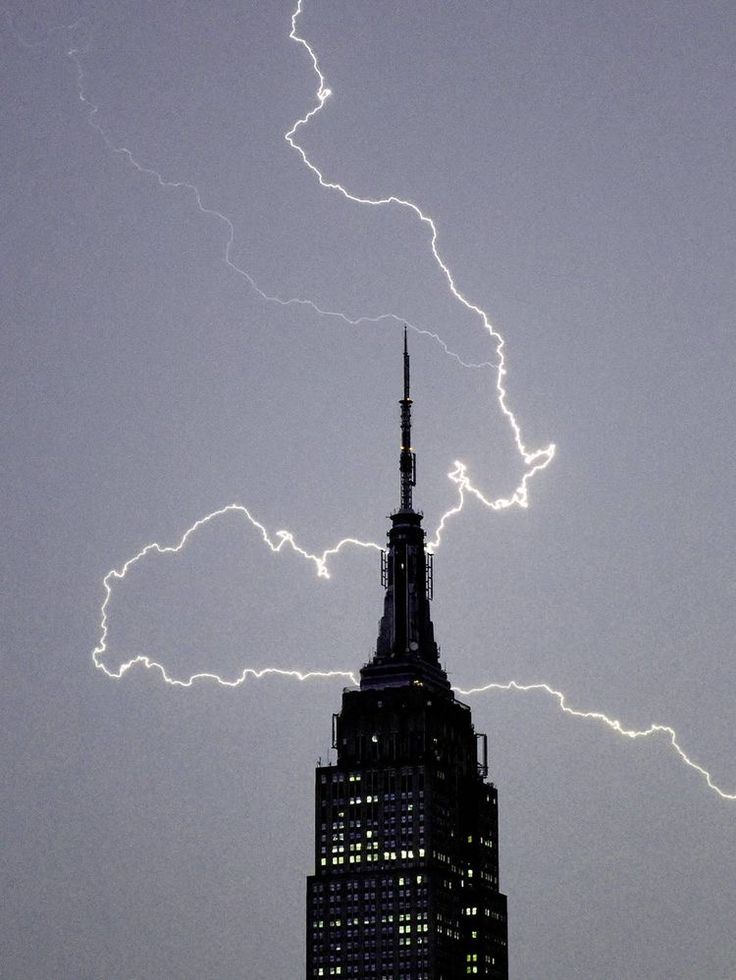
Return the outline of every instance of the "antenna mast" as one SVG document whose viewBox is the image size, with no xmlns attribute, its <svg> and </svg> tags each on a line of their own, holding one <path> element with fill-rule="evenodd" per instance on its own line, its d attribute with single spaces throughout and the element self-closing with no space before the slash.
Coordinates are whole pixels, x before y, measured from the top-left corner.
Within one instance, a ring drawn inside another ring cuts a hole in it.
<svg viewBox="0 0 736 980">
<path fill-rule="evenodd" d="M 407 328 L 404 324 L 404 349 L 403 358 L 404 380 L 404 398 L 400 400 L 401 412 L 401 443 L 400 466 L 400 510 L 409 512 L 413 511 L 412 498 L 412 489 L 416 484 L 416 458 L 411 445 L 411 410 L 412 400 L 410 396 L 410 359 L 408 351 Z"/>
</svg>

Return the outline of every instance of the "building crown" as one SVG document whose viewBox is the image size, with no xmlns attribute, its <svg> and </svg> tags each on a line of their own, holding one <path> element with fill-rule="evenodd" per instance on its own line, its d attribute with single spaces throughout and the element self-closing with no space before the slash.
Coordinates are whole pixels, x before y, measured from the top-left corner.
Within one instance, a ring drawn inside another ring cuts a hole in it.
<svg viewBox="0 0 736 980">
<path fill-rule="evenodd" d="M 434 638 L 434 630 L 430 613 L 433 571 L 432 556 L 426 549 L 426 535 L 422 525 L 422 513 L 414 510 L 412 490 L 416 485 L 416 458 L 411 441 L 410 357 L 408 352 L 407 329 L 405 325 L 403 360 L 404 394 L 400 401 L 401 443 L 399 462 L 400 484 L 400 507 L 390 516 L 391 526 L 388 532 L 388 546 L 381 556 L 381 578 L 385 591 L 383 616 L 380 621 L 375 656 L 361 671 L 361 688 L 395 686 L 417 683 L 450 691 L 449 681 L 439 662 L 439 650 Z"/>
</svg>

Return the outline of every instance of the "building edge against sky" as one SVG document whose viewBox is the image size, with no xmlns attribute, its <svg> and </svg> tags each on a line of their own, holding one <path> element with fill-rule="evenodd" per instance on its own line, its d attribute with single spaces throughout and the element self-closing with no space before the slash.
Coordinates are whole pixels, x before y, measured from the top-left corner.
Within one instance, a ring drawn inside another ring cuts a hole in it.
<svg viewBox="0 0 736 980">
<path fill-rule="evenodd" d="M 391 515 L 387 551 L 381 555 L 381 577 L 385 595 L 375 655 L 360 671 L 360 688 L 343 691 L 341 712 L 333 716 L 333 744 L 338 761 L 316 769 L 315 816 L 315 873 L 307 879 L 307 977 L 376 978 L 380 980 L 449 980 L 466 975 L 506 980 L 508 976 L 506 898 L 499 890 L 497 792 L 487 780 L 487 739 L 474 731 L 469 707 L 456 699 L 440 661 L 429 609 L 432 592 L 432 556 L 426 552 L 422 515 L 413 505 L 416 465 L 411 443 L 410 362 L 404 330 L 404 396 L 401 400 L 400 508 Z"/>
</svg>

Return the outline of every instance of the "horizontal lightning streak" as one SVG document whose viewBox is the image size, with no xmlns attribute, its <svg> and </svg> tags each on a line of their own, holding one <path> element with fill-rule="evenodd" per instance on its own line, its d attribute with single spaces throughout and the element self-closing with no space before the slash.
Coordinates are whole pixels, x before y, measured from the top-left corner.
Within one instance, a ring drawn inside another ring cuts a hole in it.
<svg viewBox="0 0 736 980">
<path fill-rule="evenodd" d="M 258 532 L 272 553 L 277 554 L 286 546 L 301 557 L 314 563 L 318 577 L 330 578 L 326 559 L 337 554 L 347 545 L 365 549 L 382 550 L 378 544 L 349 537 L 341 539 L 337 544 L 324 550 L 321 555 L 310 553 L 297 544 L 292 533 L 286 530 L 278 530 L 273 538 L 259 521 L 255 519 L 247 508 L 234 502 L 215 511 L 198 520 L 185 531 L 176 544 L 163 546 L 155 542 L 146 545 L 118 569 L 111 569 L 103 578 L 104 598 L 101 608 L 100 633 L 98 643 L 92 653 L 94 664 L 108 676 L 119 680 L 136 663 L 159 670 L 167 683 L 189 688 L 197 678 L 209 678 L 231 687 L 240 686 L 249 675 L 262 676 L 256 671 L 246 669 L 237 681 L 225 681 L 215 674 L 205 673 L 193 675 L 185 682 L 176 680 L 169 676 L 163 665 L 144 655 L 139 655 L 124 663 L 115 671 L 110 670 L 101 659 L 107 651 L 108 623 L 108 609 L 113 590 L 112 582 L 123 580 L 134 566 L 151 553 L 162 555 L 180 553 L 195 532 L 214 520 L 228 514 L 237 514 L 247 520 Z M 264 673 L 277 673 L 292 674 L 302 680 L 319 675 L 312 671 L 302 677 L 297 671 L 289 672 L 269 669 Z M 323 676 L 348 676 L 338 671 L 335 675 L 331 672 Z"/>
<path fill-rule="evenodd" d="M 318 79 L 317 104 L 284 135 L 323 188 L 334 190 L 353 203 L 370 206 L 396 206 L 410 210 L 429 231 L 431 252 L 455 299 L 470 312 L 478 316 L 495 345 L 496 362 L 468 363 L 450 349 L 437 334 L 408 322 L 410 329 L 437 342 L 446 353 L 467 368 L 495 368 L 498 403 L 513 432 L 514 441 L 527 469 L 511 497 L 488 498 L 470 482 L 466 465 L 457 460 L 448 477 L 458 488 L 458 503 L 443 514 L 428 546 L 437 548 L 448 520 L 462 510 L 468 493 L 493 511 L 516 505 L 528 507 L 528 484 L 532 477 L 550 463 L 555 453 L 555 444 L 530 452 L 524 444 L 519 424 L 507 403 L 505 341 L 492 325 L 485 311 L 460 293 L 449 268 L 439 252 L 437 228 L 433 219 L 412 202 L 394 195 L 373 199 L 350 194 L 341 184 L 326 179 L 294 137 L 320 111 L 331 94 L 313 48 L 297 31 L 297 22 L 303 10 L 303 0 L 299 0 L 291 20 L 290 38 L 307 50 Z M 119 679 L 137 664 L 159 672 L 168 685 L 188 688 L 205 679 L 226 687 L 240 687 L 246 680 L 277 676 L 304 682 L 321 679 L 343 679 L 358 684 L 353 671 L 304 671 L 275 668 L 245 668 L 236 678 L 228 680 L 212 672 L 197 672 L 185 680 L 170 676 L 164 666 L 145 655 L 136 656 L 112 671 L 101 661 L 107 649 L 109 603 L 112 597 L 112 582 L 124 579 L 130 569 L 149 554 L 177 554 L 200 527 L 227 513 L 238 513 L 249 521 L 272 552 L 279 553 L 286 544 L 295 553 L 314 564 L 319 577 L 330 578 L 326 560 L 347 545 L 380 550 L 377 544 L 347 537 L 318 556 L 298 546 L 291 531 L 279 530 L 273 538 L 242 504 L 231 504 L 204 516 L 187 529 L 175 546 L 147 545 L 120 567 L 109 571 L 103 579 L 104 599 L 101 607 L 100 639 L 92 654 L 95 665 L 109 677 Z M 111 153 L 121 156 L 140 174 L 153 177 L 162 188 L 189 191 L 199 212 L 225 225 L 227 236 L 223 257 L 226 265 L 266 301 L 283 306 L 303 305 L 321 316 L 338 319 L 352 326 L 386 321 L 407 322 L 405 317 L 392 313 L 352 318 L 339 311 L 325 309 L 306 297 L 283 298 L 263 291 L 249 272 L 236 264 L 231 257 L 236 228 L 228 216 L 204 204 L 198 186 L 188 181 L 166 179 L 160 171 L 140 163 L 129 148 L 116 144 L 98 120 L 99 107 L 90 100 L 86 88 L 80 48 L 74 46 L 66 52 L 76 67 L 78 98 L 87 110 L 87 120 Z M 523 684 L 513 680 L 506 683 L 494 682 L 468 689 L 454 688 L 459 694 L 470 696 L 495 690 L 525 693 L 541 691 L 556 700 L 561 711 L 576 718 L 596 721 L 629 740 L 665 734 L 681 761 L 701 775 L 709 788 L 724 800 L 736 800 L 736 793 L 725 792 L 714 782 L 710 773 L 683 751 L 673 727 L 654 723 L 644 730 L 625 728 L 620 721 L 597 711 L 582 711 L 569 706 L 565 694 L 545 683 Z M 6 21 L 19 42 L 27 49 L 39 48 L 44 42 L 26 42 L 15 30 L 10 13 L 4 10 Z M 78 21 L 68 27 L 55 29 L 74 31 L 82 21 Z"/>
<path fill-rule="evenodd" d="M 730 793 L 723 790 L 714 782 L 710 773 L 686 754 L 679 743 L 676 731 L 670 726 L 654 723 L 645 729 L 639 730 L 627 728 L 618 720 L 598 711 L 584 711 L 570 707 L 565 694 L 545 683 L 521 684 L 515 680 L 505 683 L 491 682 L 481 686 L 467 689 L 455 688 L 457 692 L 465 696 L 469 696 L 494 690 L 526 693 L 541 691 L 554 698 L 563 712 L 577 718 L 598 721 L 620 735 L 633 740 L 662 734 L 667 736 L 672 746 L 685 765 L 699 773 L 711 790 L 724 800 L 736 800 L 736 792 Z"/>
<path fill-rule="evenodd" d="M 346 537 L 320 555 L 309 552 L 297 544 L 291 532 L 279 530 L 272 537 L 264 526 L 241 504 L 230 504 L 201 519 L 185 531 L 176 544 L 163 546 L 156 542 L 147 545 L 118 569 L 110 570 L 103 579 L 105 595 L 101 609 L 100 636 L 92 655 L 95 666 L 110 678 L 120 679 L 134 666 L 139 665 L 158 672 L 167 684 L 174 687 L 191 688 L 198 681 L 209 680 L 228 688 L 240 687 L 250 678 L 255 680 L 273 676 L 300 681 L 343 679 L 357 686 L 357 674 L 348 670 L 301 670 L 272 667 L 243 669 L 235 678 L 229 679 L 208 671 L 194 673 L 185 679 L 177 678 L 169 673 L 163 664 L 146 655 L 137 655 L 113 670 L 106 666 L 102 659 L 107 651 L 108 623 L 108 609 L 112 594 L 112 582 L 123 580 L 134 566 L 152 552 L 161 555 L 180 553 L 194 533 L 210 522 L 228 514 L 236 514 L 247 520 L 257 531 L 272 553 L 279 554 L 286 546 L 298 555 L 314 564 L 318 577 L 330 578 L 326 560 L 348 546 L 381 551 L 379 544 Z M 654 723 L 642 730 L 627 728 L 618 720 L 598 711 L 584 711 L 570 707 L 564 693 L 543 682 L 524 684 L 513 680 L 505 683 L 493 682 L 470 688 L 453 688 L 459 695 L 470 696 L 494 691 L 528 693 L 540 691 L 555 699 L 563 712 L 575 718 L 599 722 L 618 734 L 633 740 L 662 734 L 667 736 L 671 745 L 684 764 L 701 775 L 710 789 L 724 800 L 736 800 L 736 793 L 727 793 L 715 783 L 709 771 L 691 758 L 681 747 L 674 727 Z"/>
<path fill-rule="evenodd" d="M 244 668 L 236 678 L 228 680 L 212 672 L 198 672 L 183 680 L 170 676 L 162 664 L 153 660 L 147 656 L 141 655 L 122 665 L 118 672 L 111 672 L 103 667 L 108 676 L 118 679 L 134 665 L 140 664 L 147 668 L 158 671 L 167 684 L 176 687 L 191 688 L 196 681 L 205 680 L 214 680 L 221 686 L 232 688 L 241 687 L 248 678 L 259 679 L 269 676 L 276 676 L 303 682 L 311 680 L 340 678 L 349 680 L 353 685 L 357 684 L 355 673 L 348 671 L 303 671 L 270 667 L 258 669 L 254 668 Z"/>
<path fill-rule="evenodd" d="M 570 707 L 564 693 L 543 682 L 524 684 L 513 680 L 508 682 L 491 682 L 471 688 L 453 687 L 454 692 L 467 697 L 494 691 L 526 693 L 543 692 L 554 699 L 563 713 L 578 719 L 596 721 L 622 737 L 633 740 L 665 735 L 682 762 L 702 776 L 709 789 L 728 802 L 736 800 L 736 792 L 728 792 L 719 787 L 708 770 L 690 757 L 680 745 L 675 728 L 654 722 L 645 729 L 626 728 L 619 720 L 599 711 L 582 710 Z M 169 674 L 163 665 L 144 655 L 139 655 L 124 663 L 115 672 L 106 667 L 100 660 L 106 649 L 107 622 L 104 616 L 102 626 L 102 638 L 94 653 L 95 663 L 108 677 L 119 679 L 133 667 L 139 665 L 159 672 L 163 680 L 170 686 L 190 688 L 198 681 L 209 680 L 228 688 L 240 687 L 249 679 L 257 680 L 269 677 L 278 677 L 301 682 L 338 679 L 349 681 L 354 687 L 359 681 L 355 672 L 347 670 L 301 670 L 272 667 L 258 668 L 245 668 L 233 679 L 224 678 L 213 672 L 197 672 L 184 679 L 177 678 Z M 108 590 L 104 606 L 105 612 L 110 596 L 108 581 L 111 575 L 122 579 L 130 566 L 144 555 L 142 551 L 118 571 L 110 571 L 105 579 Z M 260 529 L 273 551 L 280 551 L 284 538 L 275 547 L 260 525 L 249 517 L 253 524 Z M 187 542 L 182 540 L 176 548 L 161 548 L 157 545 L 148 547 L 162 553 L 178 550 Z M 320 558 L 309 555 L 311 559 L 319 563 Z M 223 508 L 223 513 L 234 508 Z M 302 552 L 289 540 L 291 546 Z M 338 551 L 342 542 L 333 550 Z"/>
</svg>

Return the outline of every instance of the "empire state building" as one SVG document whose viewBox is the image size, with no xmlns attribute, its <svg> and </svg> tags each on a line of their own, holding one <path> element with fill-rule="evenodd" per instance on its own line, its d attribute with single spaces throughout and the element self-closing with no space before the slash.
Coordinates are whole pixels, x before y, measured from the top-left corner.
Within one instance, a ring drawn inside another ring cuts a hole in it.
<svg viewBox="0 0 736 980">
<path fill-rule="evenodd" d="M 404 332 L 404 394 L 401 405 L 400 507 L 391 515 L 387 550 L 382 554 L 381 575 L 385 596 L 374 657 L 361 669 L 359 688 L 344 690 L 340 714 L 333 716 L 333 746 L 337 754 L 337 763 L 316 768 L 315 873 L 307 879 L 307 978 L 336 977 L 381 980 L 446 980 L 474 976 L 507 980 L 506 896 L 499 892 L 497 792 L 487 780 L 487 738 L 474 730 L 469 707 L 456 699 L 440 660 L 430 613 L 432 593 L 432 557 L 426 550 L 422 514 L 413 508 L 416 465 L 411 443 L 410 361 Z"/>
</svg>

